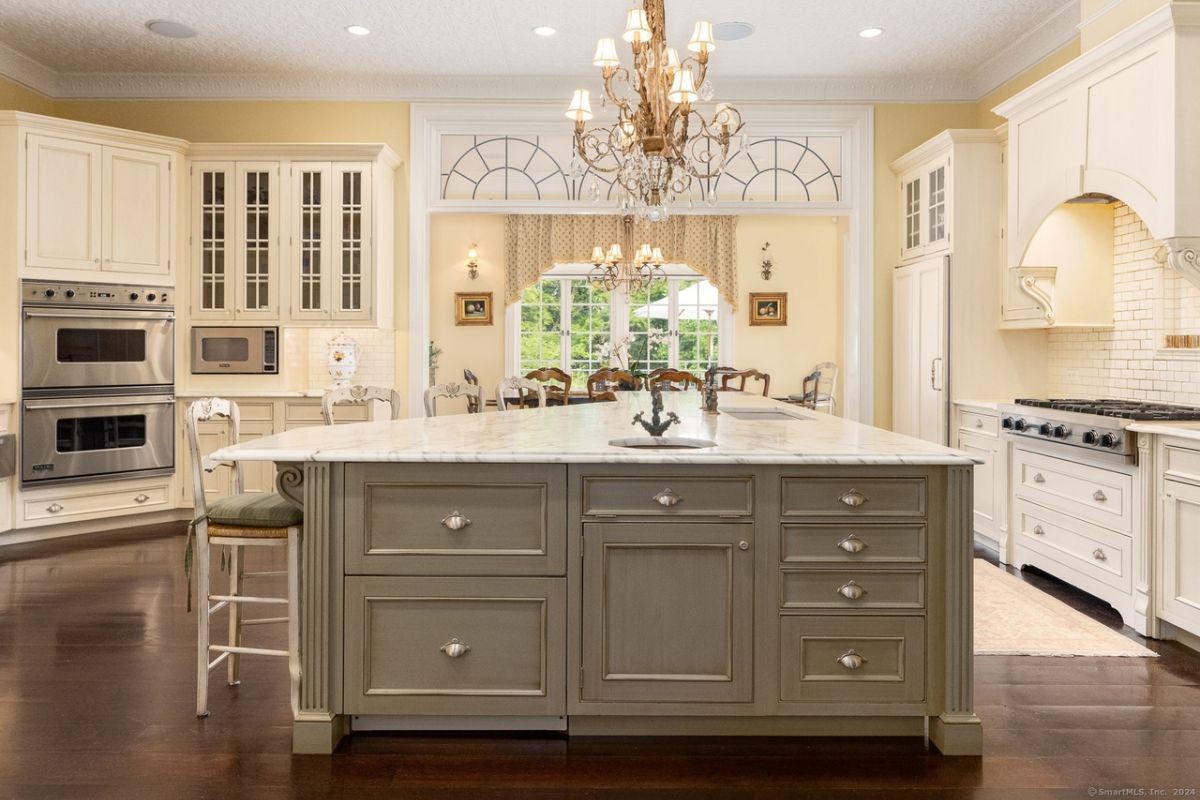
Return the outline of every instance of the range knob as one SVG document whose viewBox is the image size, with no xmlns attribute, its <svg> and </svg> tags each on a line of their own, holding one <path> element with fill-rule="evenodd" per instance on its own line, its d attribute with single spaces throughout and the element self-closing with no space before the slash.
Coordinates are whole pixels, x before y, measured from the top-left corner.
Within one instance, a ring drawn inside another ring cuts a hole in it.
<svg viewBox="0 0 1200 800">
<path fill-rule="evenodd" d="M 1013 418 L 1006 416 L 1002 420 L 1002 428 L 1007 429 L 1013 429 Z"/>
<path fill-rule="evenodd" d="M 47 298 L 52 298 L 56 295 L 56 291 L 53 289 L 46 289 L 44 292 L 44 296 Z"/>
<path fill-rule="evenodd" d="M 148 302 L 152 302 L 156 300 L 156 294 L 154 293 L 151 293 L 147 294 L 146 298 Z"/>
<path fill-rule="evenodd" d="M 1070 433 L 1070 429 L 1063 425 L 1055 425 L 1052 432 L 1054 438 L 1061 439 L 1065 439 L 1069 437 Z"/>
<path fill-rule="evenodd" d="M 1100 438 L 1100 446 L 1107 448 L 1116 448 L 1120 443 L 1120 439 L 1115 435 L 1111 433 L 1105 433 Z"/>
<path fill-rule="evenodd" d="M 1049 423 L 1042 423 L 1038 428 L 1038 434 L 1045 437 L 1051 437 L 1053 428 Z"/>
<path fill-rule="evenodd" d="M 1013 426 L 1016 431 L 1022 432 L 1026 431 L 1028 427 L 1028 423 L 1022 417 L 1021 419 L 1017 419 L 1013 422 Z"/>
<path fill-rule="evenodd" d="M 138 300 L 139 296 L 140 295 L 136 292 L 131 292 L 129 295 L 129 299 L 130 301 L 134 301 Z"/>
<path fill-rule="evenodd" d="M 65 297 L 69 299 L 76 297 L 76 293 L 73 289 L 68 289 L 65 293 Z"/>
<path fill-rule="evenodd" d="M 1082 440 L 1084 444 L 1091 445 L 1095 445 L 1098 440 L 1098 433 L 1094 430 L 1089 430 L 1082 435 Z"/>
</svg>

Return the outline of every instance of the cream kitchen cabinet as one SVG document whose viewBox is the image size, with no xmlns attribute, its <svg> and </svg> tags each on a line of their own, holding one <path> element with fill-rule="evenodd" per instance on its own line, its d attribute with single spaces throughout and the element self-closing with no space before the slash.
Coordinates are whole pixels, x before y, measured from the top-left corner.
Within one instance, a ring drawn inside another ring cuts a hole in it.
<svg viewBox="0 0 1200 800">
<path fill-rule="evenodd" d="M 893 291 L 893 430 L 939 444 L 947 444 L 948 398 L 947 384 L 948 348 L 947 289 L 949 259 L 944 256 L 935 256 L 917 263 L 904 265 L 894 270 Z"/>
<path fill-rule="evenodd" d="M 1007 442 L 1000 436 L 1000 415 L 994 405 L 959 401 L 956 405 L 957 413 L 957 448 L 978 458 L 983 462 L 975 466 L 974 493 L 974 531 L 976 536 L 997 549 L 1001 563 L 1008 563 L 1007 520 Z"/>
<path fill-rule="evenodd" d="M 392 317 L 394 194 L 394 171 L 399 162 L 387 146 L 344 146 L 194 145 L 189 171 L 191 178 L 190 307 L 195 320 L 255 321 L 299 325 L 329 323 L 390 325 Z"/>
<path fill-rule="evenodd" d="M 1159 581 L 1156 606 L 1159 619 L 1200 637 L 1200 440 L 1164 437 L 1159 437 L 1155 457 L 1158 467 L 1158 491 L 1161 499 L 1156 527 Z"/>
<path fill-rule="evenodd" d="M 173 177 L 176 147 L 135 146 L 141 142 L 120 143 L 119 132 L 94 126 L 79 126 L 62 134 L 35 132 L 26 134 L 25 173 L 25 248 L 21 276 L 59 279 L 124 280 L 121 276 L 104 277 L 105 272 L 169 277 L 173 266 L 175 189 Z"/>
<path fill-rule="evenodd" d="M 949 173 L 951 166 L 951 155 L 943 153 L 903 174 L 900 178 L 902 205 L 902 233 L 901 260 L 909 260 L 945 250 L 950 246 L 950 216 L 951 210 Z"/>
</svg>

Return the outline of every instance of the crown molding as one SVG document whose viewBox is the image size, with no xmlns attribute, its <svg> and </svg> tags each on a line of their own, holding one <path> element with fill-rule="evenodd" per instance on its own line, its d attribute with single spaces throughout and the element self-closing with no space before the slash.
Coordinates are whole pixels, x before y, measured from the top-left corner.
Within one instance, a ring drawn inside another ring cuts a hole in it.
<svg viewBox="0 0 1200 800">
<path fill-rule="evenodd" d="M 1002 140 L 993 129 L 948 129 L 927 140 L 923 143 L 895 160 L 889 165 L 892 171 L 899 175 L 927 161 L 933 157 L 947 151 L 956 144 L 998 144 Z"/>
<path fill-rule="evenodd" d="M 1069 0 L 1039 24 L 1016 39 L 1007 47 L 971 71 L 970 81 L 977 100 L 1028 69 L 1077 38 L 1079 34 L 1079 17 L 1078 0 Z"/>
<path fill-rule="evenodd" d="M 30 57 L 0 42 L 0 75 L 50 98 L 58 98 L 58 73 Z"/>
</svg>

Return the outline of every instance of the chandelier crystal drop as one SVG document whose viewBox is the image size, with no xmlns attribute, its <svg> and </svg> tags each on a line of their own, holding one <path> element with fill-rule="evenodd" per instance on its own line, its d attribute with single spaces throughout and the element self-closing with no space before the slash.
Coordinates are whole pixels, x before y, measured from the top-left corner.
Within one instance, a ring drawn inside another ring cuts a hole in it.
<svg viewBox="0 0 1200 800">
<path fill-rule="evenodd" d="M 743 133 L 744 124 L 738 109 L 727 103 L 718 104 L 707 119 L 694 104 L 711 100 L 715 92 L 706 72 L 710 55 L 716 49 L 711 22 L 697 21 L 687 48 L 689 55 L 681 60 L 679 51 L 666 45 L 664 0 L 643 0 L 643 7 L 629 10 L 622 39 L 632 47 L 633 70 L 622 66 L 614 38 L 600 39 L 592 63 L 601 69 L 604 88 L 602 107 L 611 104 L 617 111 L 617 120 L 609 125 L 586 126 L 593 117 L 588 89 L 575 90 L 565 116 L 574 122 L 575 157 L 593 173 L 612 174 L 619 186 L 618 203 L 622 213 L 651 221 L 666 220 L 673 200 L 691 191 L 695 180 L 707 190 L 726 167 L 733 138 Z"/>
</svg>

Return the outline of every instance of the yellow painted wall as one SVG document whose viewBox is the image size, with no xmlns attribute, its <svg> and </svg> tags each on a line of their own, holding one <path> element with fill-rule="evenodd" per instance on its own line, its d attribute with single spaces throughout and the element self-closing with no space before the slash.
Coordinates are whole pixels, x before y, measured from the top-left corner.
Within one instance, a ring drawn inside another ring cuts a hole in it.
<svg viewBox="0 0 1200 800">
<path fill-rule="evenodd" d="M 998 104 L 1018 93 L 1075 58 L 1080 54 L 1080 39 L 1075 39 L 1036 64 L 985 95 L 977 104 L 977 118 L 973 126 L 983 128 L 993 128 L 1004 122 L 1004 118 L 993 113 L 992 109 Z"/>
<path fill-rule="evenodd" d="M 29 89 L 20 84 L 0 76 L 0 109 L 7 110 L 14 110 L 47 115 L 54 115 L 54 101 L 47 97 Z"/>
<path fill-rule="evenodd" d="M 1089 22 L 1090 17 L 1104 9 L 1110 0 L 1080 0 L 1080 20 L 1086 22 L 1080 33 L 1081 51 L 1087 51 L 1165 5 L 1170 0 L 1122 0 L 1099 16 Z M 1195 0 L 1180 0 L 1184 2 L 1195 2 Z"/>
</svg>

